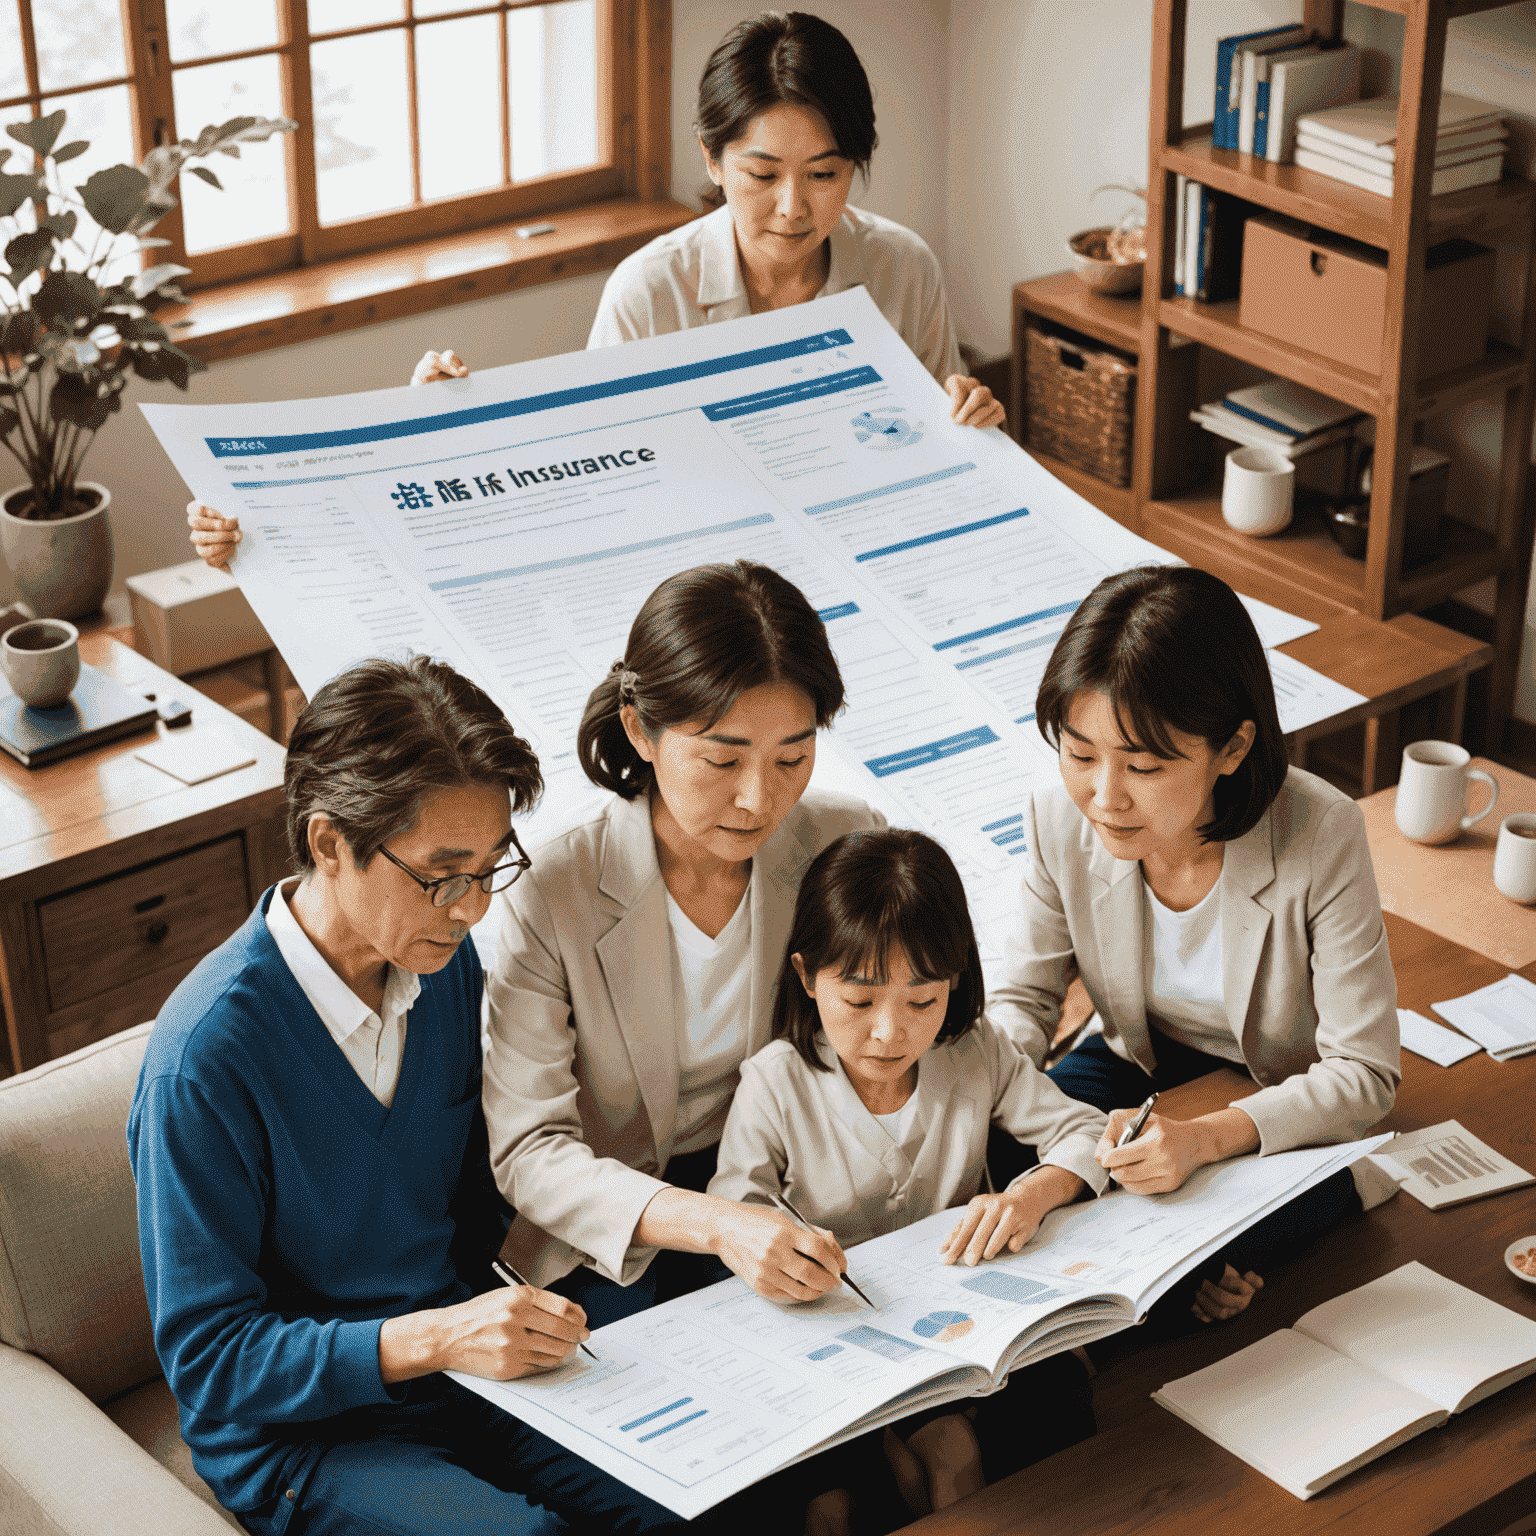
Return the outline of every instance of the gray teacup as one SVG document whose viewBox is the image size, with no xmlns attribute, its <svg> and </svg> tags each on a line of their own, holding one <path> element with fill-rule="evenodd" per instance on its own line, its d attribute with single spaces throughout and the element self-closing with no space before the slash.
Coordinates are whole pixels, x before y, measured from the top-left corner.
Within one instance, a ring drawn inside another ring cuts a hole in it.
<svg viewBox="0 0 1536 1536">
<path fill-rule="evenodd" d="M 0 663 L 12 689 L 24 704 L 38 709 L 63 704 L 78 681 L 81 667 L 78 644 L 78 630 L 71 624 L 57 619 L 42 619 L 19 625 L 0 635 Z"/>
</svg>

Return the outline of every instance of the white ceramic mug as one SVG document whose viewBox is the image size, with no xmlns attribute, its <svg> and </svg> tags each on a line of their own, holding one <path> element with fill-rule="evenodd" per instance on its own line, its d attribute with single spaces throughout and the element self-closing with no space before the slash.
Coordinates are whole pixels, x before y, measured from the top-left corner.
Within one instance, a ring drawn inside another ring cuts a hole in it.
<svg viewBox="0 0 1536 1536">
<path fill-rule="evenodd" d="M 1536 813 L 1518 813 L 1506 817 L 1500 826 L 1495 854 L 1493 877 L 1496 888 L 1507 898 L 1522 904 L 1536 904 Z"/>
<path fill-rule="evenodd" d="M 1431 845 L 1449 842 L 1490 813 L 1499 798 L 1499 783 L 1484 771 L 1470 767 L 1470 754 L 1457 744 L 1428 739 L 1411 745 L 1404 750 L 1394 812 L 1397 826 L 1410 840 Z M 1466 815 L 1467 785 L 1473 778 L 1486 784 L 1491 792 L 1485 805 L 1474 815 Z"/>
<path fill-rule="evenodd" d="M 1294 497 L 1295 467 L 1291 460 L 1276 450 L 1258 447 L 1244 447 L 1229 452 L 1226 457 L 1221 504 L 1224 520 L 1237 531 L 1257 537 L 1279 532 L 1291 523 Z"/>
<path fill-rule="evenodd" d="M 80 666 L 77 629 L 71 623 L 54 619 L 41 619 L 19 625 L 0 635 L 0 662 L 12 689 L 24 704 L 38 709 L 63 703 L 79 680 Z"/>
</svg>

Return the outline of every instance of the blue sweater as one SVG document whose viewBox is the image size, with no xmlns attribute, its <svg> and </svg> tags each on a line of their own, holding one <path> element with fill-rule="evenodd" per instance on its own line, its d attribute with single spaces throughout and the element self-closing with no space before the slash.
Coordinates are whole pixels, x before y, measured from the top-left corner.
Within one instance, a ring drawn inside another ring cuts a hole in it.
<svg viewBox="0 0 1536 1536">
<path fill-rule="evenodd" d="M 198 1471 L 226 1507 L 243 1511 L 304 1482 L 327 1442 L 348 1438 L 346 1414 L 435 1393 L 434 1379 L 391 1388 L 380 1377 L 377 1340 L 384 1318 L 461 1301 L 492 1279 L 488 1266 L 505 1232 L 505 1212 L 491 1180 L 481 1103 L 480 965 L 472 943 L 464 942 L 444 970 L 426 978 L 410 1012 L 400 1078 L 391 1109 L 380 1105 L 348 1064 L 288 968 L 265 926 L 270 890 L 241 929 L 199 964 L 167 1001 L 149 1038 L 127 1126 L 136 1183 L 142 1260 L 158 1355 L 179 1405 L 182 1429 Z"/>
</svg>

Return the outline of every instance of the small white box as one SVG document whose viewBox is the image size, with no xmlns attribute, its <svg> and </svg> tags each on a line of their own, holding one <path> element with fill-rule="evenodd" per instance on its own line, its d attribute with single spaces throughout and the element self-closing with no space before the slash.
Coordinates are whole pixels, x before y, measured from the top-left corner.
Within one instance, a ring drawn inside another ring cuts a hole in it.
<svg viewBox="0 0 1536 1536">
<path fill-rule="evenodd" d="M 134 620 L 157 664 L 178 676 L 200 671 L 271 649 L 273 643 L 232 576 L 194 559 L 186 563 L 126 578 Z"/>
</svg>

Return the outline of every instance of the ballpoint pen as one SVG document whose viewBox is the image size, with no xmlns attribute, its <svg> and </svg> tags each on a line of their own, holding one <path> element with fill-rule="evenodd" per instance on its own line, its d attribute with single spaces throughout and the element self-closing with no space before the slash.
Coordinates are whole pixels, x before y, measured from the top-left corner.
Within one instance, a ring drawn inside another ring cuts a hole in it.
<svg viewBox="0 0 1536 1536">
<path fill-rule="evenodd" d="M 1154 1091 L 1141 1105 L 1132 1121 L 1121 1134 L 1115 1145 L 1117 1149 L 1134 1140 L 1141 1132 L 1158 1097 L 1158 1093 Z"/>
<path fill-rule="evenodd" d="M 773 1193 L 771 1197 L 775 1204 L 802 1227 L 809 1231 L 815 1230 L 809 1222 L 804 1218 L 787 1198 L 780 1193 Z M 851 1289 L 870 1309 L 879 1310 L 876 1306 L 845 1271 L 840 1273 L 839 1279 Z"/>
<path fill-rule="evenodd" d="M 511 1287 L 530 1285 L 512 1266 L 494 1258 L 491 1262 L 492 1269 L 505 1285 Z M 600 1363 L 599 1357 L 583 1342 L 578 1345 L 591 1359 Z"/>
</svg>

